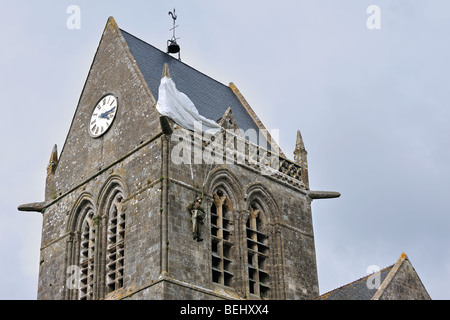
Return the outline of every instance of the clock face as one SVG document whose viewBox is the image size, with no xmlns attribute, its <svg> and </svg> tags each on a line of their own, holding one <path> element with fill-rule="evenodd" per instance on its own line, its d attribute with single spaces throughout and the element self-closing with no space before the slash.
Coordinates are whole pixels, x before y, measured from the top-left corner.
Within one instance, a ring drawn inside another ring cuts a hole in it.
<svg viewBox="0 0 450 320">
<path fill-rule="evenodd" d="M 110 94 L 103 97 L 98 103 L 93 111 L 90 121 L 89 128 L 89 132 L 92 137 L 95 138 L 99 137 L 105 133 L 111 125 L 115 117 L 117 111 L 118 103 L 117 98 L 113 95 Z"/>
</svg>

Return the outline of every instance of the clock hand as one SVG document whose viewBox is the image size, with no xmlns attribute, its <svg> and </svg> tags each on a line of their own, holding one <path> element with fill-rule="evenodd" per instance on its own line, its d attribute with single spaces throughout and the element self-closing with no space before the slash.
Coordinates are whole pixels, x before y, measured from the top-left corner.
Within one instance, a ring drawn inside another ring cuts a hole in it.
<svg viewBox="0 0 450 320">
<path fill-rule="evenodd" d="M 99 117 L 102 118 L 109 120 L 108 114 L 114 111 L 115 109 L 115 107 L 113 107 L 113 108 L 107 111 L 102 113 Z"/>
<path fill-rule="evenodd" d="M 99 117 L 102 118 L 109 120 L 109 118 L 108 114 L 114 111 L 115 109 L 115 107 L 113 107 L 113 108 L 107 111 L 102 113 Z"/>
<path fill-rule="evenodd" d="M 107 110 L 105 113 L 106 115 L 114 111 L 116 107 L 111 108 L 108 112 Z"/>
</svg>

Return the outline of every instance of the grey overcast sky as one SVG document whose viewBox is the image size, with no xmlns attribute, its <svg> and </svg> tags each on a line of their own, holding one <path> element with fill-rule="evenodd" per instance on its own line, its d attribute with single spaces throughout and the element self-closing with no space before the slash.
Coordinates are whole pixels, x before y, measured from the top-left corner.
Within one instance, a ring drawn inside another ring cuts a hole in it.
<svg viewBox="0 0 450 320">
<path fill-rule="evenodd" d="M 324 293 L 366 275 L 368 266 L 376 265 L 382 268 L 392 265 L 405 251 L 433 299 L 449 299 L 450 271 L 450 62 L 450 0 L 367 0 L 189 1 L 111 1 L 48 1 L 0 0 L 1 49 L 0 54 L 0 137 L 1 141 L 0 180 L 0 299 L 36 299 L 42 217 L 39 213 L 17 212 L 17 205 L 43 200 L 46 168 L 54 143 L 61 149 L 108 16 L 113 16 L 121 28 L 164 51 L 172 23 L 167 11 L 176 8 L 182 61 L 225 84 L 235 83 L 268 129 L 280 129 L 280 145 L 285 154 L 292 159 L 297 129 L 301 130 L 308 151 L 310 186 L 315 190 L 339 191 L 342 195 L 339 199 L 315 200 L 312 205 L 320 291 Z M 80 29 L 67 29 L 67 7 L 77 5 L 81 12 Z M 380 8 L 380 29 L 369 29 L 366 22 L 372 15 L 366 11 L 371 4 Z"/>
</svg>

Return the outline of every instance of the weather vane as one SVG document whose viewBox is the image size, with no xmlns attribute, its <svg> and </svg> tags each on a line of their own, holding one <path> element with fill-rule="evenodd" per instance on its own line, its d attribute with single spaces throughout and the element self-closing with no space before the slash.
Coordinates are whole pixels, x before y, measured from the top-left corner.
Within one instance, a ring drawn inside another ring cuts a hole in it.
<svg viewBox="0 0 450 320">
<path fill-rule="evenodd" d="M 175 34 L 175 30 L 178 26 L 176 23 L 177 16 L 175 12 L 175 8 L 174 8 L 172 13 L 170 10 L 168 14 L 172 17 L 173 21 L 173 28 L 170 29 L 170 31 L 173 31 L 173 35 L 171 39 L 167 41 L 167 53 L 169 53 L 173 54 L 178 53 L 178 59 L 181 60 L 180 55 L 180 47 L 177 43 L 176 40 L 180 38 L 176 38 Z"/>
</svg>

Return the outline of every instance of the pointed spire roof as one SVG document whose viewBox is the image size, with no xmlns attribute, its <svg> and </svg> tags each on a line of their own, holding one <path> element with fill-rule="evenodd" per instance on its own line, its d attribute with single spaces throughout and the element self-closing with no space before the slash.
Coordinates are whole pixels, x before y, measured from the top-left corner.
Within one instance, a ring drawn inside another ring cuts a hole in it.
<svg viewBox="0 0 450 320">
<path fill-rule="evenodd" d="M 47 174 L 50 174 L 55 172 L 57 166 L 59 161 L 58 158 L 57 145 L 55 144 L 52 150 L 52 151 L 47 169 Z"/>
<path fill-rule="evenodd" d="M 295 149 L 293 153 L 294 153 L 294 162 L 299 165 L 307 169 L 307 152 L 304 145 L 303 139 L 301 135 L 300 130 L 297 131 L 297 136 Z"/>
<path fill-rule="evenodd" d="M 307 152 L 304 145 L 303 138 L 302 138 L 300 130 L 297 130 L 297 134 L 296 145 L 295 149 L 294 154 L 302 152 L 308 153 Z"/>
<path fill-rule="evenodd" d="M 168 64 L 166 63 L 164 63 L 163 71 L 161 79 L 162 78 L 167 77 L 167 78 L 171 78 Z"/>
<path fill-rule="evenodd" d="M 55 144 L 52 150 L 52 151 L 49 163 L 53 163 L 53 162 L 57 163 L 58 161 L 57 145 Z"/>
</svg>

